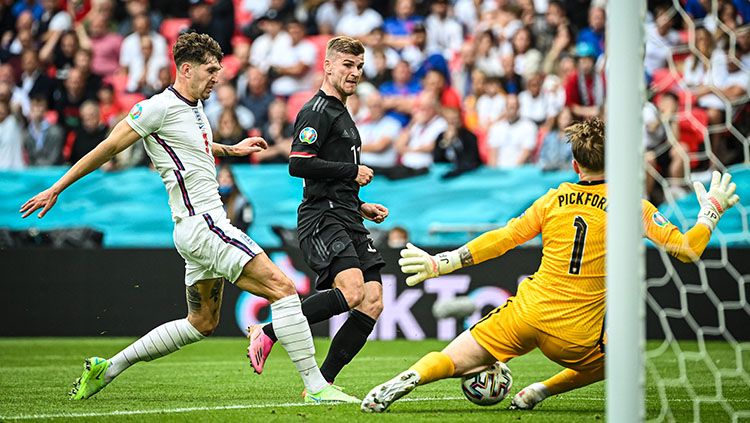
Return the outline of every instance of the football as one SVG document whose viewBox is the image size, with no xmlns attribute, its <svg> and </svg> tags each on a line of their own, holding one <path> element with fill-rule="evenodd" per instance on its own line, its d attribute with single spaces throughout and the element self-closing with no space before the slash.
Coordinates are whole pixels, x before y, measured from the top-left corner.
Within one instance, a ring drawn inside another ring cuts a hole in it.
<svg viewBox="0 0 750 423">
<path fill-rule="evenodd" d="M 503 400 L 508 394 L 512 386 L 512 375 L 510 370 L 503 362 L 497 362 L 485 370 L 472 376 L 466 376 L 461 379 L 461 387 L 464 394 L 468 400 L 478 405 L 485 406 L 495 405 Z"/>
</svg>

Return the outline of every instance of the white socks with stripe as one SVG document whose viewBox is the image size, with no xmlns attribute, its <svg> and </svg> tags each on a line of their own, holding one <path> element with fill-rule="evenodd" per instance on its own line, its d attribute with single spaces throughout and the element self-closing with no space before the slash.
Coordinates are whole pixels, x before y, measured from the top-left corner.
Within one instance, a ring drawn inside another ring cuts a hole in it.
<svg viewBox="0 0 750 423">
<path fill-rule="evenodd" d="M 271 304 L 273 328 L 276 336 L 290 357 L 298 371 L 308 393 L 317 393 L 329 385 L 322 375 L 315 360 L 315 350 L 312 335 L 306 317 L 302 314 L 301 303 L 298 295 L 294 294 L 283 298 Z"/>
<path fill-rule="evenodd" d="M 162 324 L 139 339 L 108 360 L 110 364 L 105 373 L 105 381 L 108 383 L 126 369 L 139 361 L 150 361 L 162 357 L 178 350 L 183 346 L 202 340 L 204 336 L 186 319 L 181 319 Z"/>
</svg>

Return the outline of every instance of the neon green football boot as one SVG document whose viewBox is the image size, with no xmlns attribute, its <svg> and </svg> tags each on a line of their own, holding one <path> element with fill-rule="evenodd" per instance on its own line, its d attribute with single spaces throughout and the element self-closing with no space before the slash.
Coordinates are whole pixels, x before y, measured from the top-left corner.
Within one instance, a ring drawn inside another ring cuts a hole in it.
<svg viewBox="0 0 750 423">
<path fill-rule="evenodd" d="M 74 400 L 80 400 L 87 399 L 94 395 L 107 385 L 104 375 L 110 364 L 108 360 L 98 357 L 90 357 L 85 360 L 84 365 L 84 370 L 81 376 L 74 383 L 69 395 L 69 399 Z"/>
<path fill-rule="evenodd" d="M 318 393 L 311 394 L 307 392 L 304 395 L 304 402 L 308 403 L 321 404 L 352 403 L 360 403 L 360 400 L 343 392 L 340 388 L 334 385 L 329 385 Z"/>
</svg>

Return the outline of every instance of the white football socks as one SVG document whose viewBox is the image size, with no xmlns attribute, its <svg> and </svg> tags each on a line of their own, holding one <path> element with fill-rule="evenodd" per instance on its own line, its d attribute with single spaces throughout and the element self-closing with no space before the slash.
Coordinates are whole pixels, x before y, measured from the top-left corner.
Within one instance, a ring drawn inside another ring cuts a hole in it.
<svg viewBox="0 0 750 423">
<path fill-rule="evenodd" d="M 273 328 L 278 340 L 287 352 L 301 376 L 307 392 L 316 394 L 329 385 L 322 375 L 315 360 L 315 350 L 312 335 L 306 317 L 302 314 L 301 303 L 298 295 L 294 294 L 283 298 L 271 304 Z"/>
<path fill-rule="evenodd" d="M 183 346 L 202 340 L 204 336 L 186 319 L 180 319 L 165 323 L 152 330 L 144 336 L 127 347 L 108 360 L 110 364 L 105 373 L 105 381 L 108 383 L 126 369 L 139 361 L 150 361 L 176 351 Z"/>
</svg>

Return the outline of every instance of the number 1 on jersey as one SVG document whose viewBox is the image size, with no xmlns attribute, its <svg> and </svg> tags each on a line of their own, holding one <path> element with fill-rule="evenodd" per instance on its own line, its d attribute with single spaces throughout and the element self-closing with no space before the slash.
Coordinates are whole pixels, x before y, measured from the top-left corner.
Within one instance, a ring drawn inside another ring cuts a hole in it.
<svg viewBox="0 0 750 423">
<path fill-rule="evenodd" d="M 569 273 L 575 275 L 580 274 L 584 249 L 584 247 L 588 226 L 586 222 L 581 216 L 576 216 L 573 225 L 576 229 L 574 242 L 569 268 Z"/>
<path fill-rule="evenodd" d="M 359 161 L 358 159 L 361 148 L 362 147 L 359 147 L 352 145 L 351 150 L 353 152 L 354 164 L 355 164 L 359 165 Z"/>
</svg>

